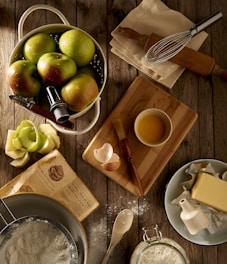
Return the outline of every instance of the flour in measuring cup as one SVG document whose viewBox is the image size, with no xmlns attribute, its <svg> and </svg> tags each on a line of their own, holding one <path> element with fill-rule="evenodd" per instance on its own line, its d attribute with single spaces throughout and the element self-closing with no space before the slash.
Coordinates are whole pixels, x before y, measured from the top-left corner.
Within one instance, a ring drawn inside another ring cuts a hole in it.
<svg viewBox="0 0 227 264">
<path fill-rule="evenodd" d="M 184 264 L 186 263 L 182 254 L 173 248 L 169 246 L 160 244 L 156 244 L 156 245 L 150 247 L 146 249 L 143 253 L 140 258 L 139 264 L 149 264 L 153 263 L 158 264 Z"/>
<path fill-rule="evenodd" d="M 70 244 L 64 233 L 57 229 L 51 224 L 46 221 L 27 221 L 19 225 L 15 228 L 8 239 L 4 243 L 0 250 L 0 263 L 9 264 L 47 264 L 70 264 L 71 262 Z"/>
</svg>

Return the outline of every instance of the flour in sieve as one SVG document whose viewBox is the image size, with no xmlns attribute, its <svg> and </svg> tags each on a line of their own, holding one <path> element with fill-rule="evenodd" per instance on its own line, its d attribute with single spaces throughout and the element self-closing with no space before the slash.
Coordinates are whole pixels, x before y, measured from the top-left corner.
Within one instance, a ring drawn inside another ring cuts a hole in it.
<svg viewBox="0 0 227 264">
<path fill-rule="evenodd" d="M 70 264 L 71 262 L 70 244 L 64 233 L 54 227 L 53 225 L 46 221 L 26 221 L 21 224 L 16 226 L 15 230 L 11 231 L 11 236 L 4 243 L 0 250 L 0 263 L 9 264 L 17 264 L 21 263 L 26 264 Z"/>
</svg>

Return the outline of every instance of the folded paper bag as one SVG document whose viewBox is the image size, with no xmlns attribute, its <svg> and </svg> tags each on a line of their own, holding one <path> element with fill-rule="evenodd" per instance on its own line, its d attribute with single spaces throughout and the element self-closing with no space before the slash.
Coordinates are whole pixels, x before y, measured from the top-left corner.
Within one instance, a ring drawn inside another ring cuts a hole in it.
<svg viewBox="0 0 227 264">
<path fill-rule="evenodd" d="M 12 195 L 24 193 L 34 193 L 48 197 L 55 200 L 64 206 L 80 221 L 82 221 L 96 209 L 99 207 L 99 203 L 91 192 L 74 170 L 71 167 L 60 152 L 56 149 L 44 156 L 2 187 L 0 189 L 0 197 L 4 198 Z"/>
<path fill-rule="evenodd" d="M 147 67 L 144 57 L 146 53 L 138 42 L 125 37 L 118 31 L 118 27 L 128 27 L 133 29 L 141 34 L 151 35 L 153 32 L 164 37 L 171 34 L 187 30 L 194 25 L 189 19 L 179 12 L 171 9 L 159 0 L 143 0 L 136 8 L 132 10 L 118 26 L 111 33 L 113 37 L 110 43 L 112 47 L 111 51 L 118 56 L 133 66 L 153 79 L 169 88 L 172 88 L 185 69 L 169 61 L 160 64 Z M 198 50 L 206 38 L 208 33 L 202 32 L 196 36 L 189 42 L 188 47 Z"/>
</svg>

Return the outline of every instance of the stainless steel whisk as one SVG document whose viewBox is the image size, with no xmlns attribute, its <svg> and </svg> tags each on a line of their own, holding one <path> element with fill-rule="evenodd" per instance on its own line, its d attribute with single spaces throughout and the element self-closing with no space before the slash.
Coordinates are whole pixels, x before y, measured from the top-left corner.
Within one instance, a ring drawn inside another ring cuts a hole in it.
<svg viewBox="0 0 227 264">
<path fill-rule="evenodd" d="M 183 49 L 193 37 L 213 23 L 220 19 L 223 15 L 221 12 L 217 12 L 217 13 L 197 24 L 195 26 L 188 30 L 183 32 L 176 33 L 161 39 L 161 40 L 155 43 L 147 52 L 145 56 L 145 60 L 148 65 L 157 64 L 161 63 L 168 60 L 173 57 Z"/>
</svg>

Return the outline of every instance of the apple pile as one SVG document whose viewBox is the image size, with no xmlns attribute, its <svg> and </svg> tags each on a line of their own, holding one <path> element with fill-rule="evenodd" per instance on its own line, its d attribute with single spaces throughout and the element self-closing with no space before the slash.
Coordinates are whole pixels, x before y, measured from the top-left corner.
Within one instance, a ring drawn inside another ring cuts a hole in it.
<svg viewBox="0 0 227 264">
<path fill-rule="evenodd" d="M 55 86 L 60 92 L 62 98 L 65 102 L 70 110 L 77 113 L 85 108 L 98 96 L 99 91 L 94 71 L 89 64 L 93 58 L 95 53 L 95 44 L 91 37 L 79 29 L 71 29 L 64 32 L 57 38 L 55 34 L 38 33 L 28 38 L 24 44 L 23 49 L 23 58 L 15 61 L 9 66 L 8 75 L 8 81 L 14 93 L 21 96 L 31 98 L 38 97 L 48 84 L 49 85 Z"/>
<path fill-rule="evenodd" d="M 28 120 L 23 120 L 18 127 L 14 130 L 8 130 L 6 142 L 5 151 L 6 154 L 14 160 L 10 164 L 15 167 L 20 168 L 24 167 L 30 159 L 30 152 L 37 152 L 44 155 L 50 153 L 52 150 L 60 147 L 60 139 L 58 135 L 56 130 L 49 124 L 41 123 L 38 130 L 34 123 Z"/>
</svg>

